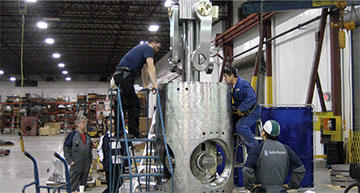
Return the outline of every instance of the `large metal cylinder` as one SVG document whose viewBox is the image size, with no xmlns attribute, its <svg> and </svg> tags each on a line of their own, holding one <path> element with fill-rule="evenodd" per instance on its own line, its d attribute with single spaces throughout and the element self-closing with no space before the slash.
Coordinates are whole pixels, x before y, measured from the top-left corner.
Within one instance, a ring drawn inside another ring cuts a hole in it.
<svg viewBox="0 0 360 193">
<path fill-rule="evenodd" d="M 174 156 L 174 181 L 176 193 L 189 193 L 232 192 L 233 186 L 233 155 L 232 150 L 233 144 L 232 139 L 231 110 L 231 97 L 228 85 L 222 83 L 186 82 L 170 83 L 165 85 L 161 94 L 164 110 L 165 125 L 167 142 Z"/>
</svg>

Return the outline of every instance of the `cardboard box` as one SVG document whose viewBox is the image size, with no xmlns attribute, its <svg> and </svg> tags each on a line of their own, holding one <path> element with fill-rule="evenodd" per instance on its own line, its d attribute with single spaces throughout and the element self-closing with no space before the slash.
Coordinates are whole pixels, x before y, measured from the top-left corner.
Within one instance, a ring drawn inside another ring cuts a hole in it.
<svg viewBox="0 0 360 193">
<path fill-rule="evenodd" d="M 139 132 L 142 134 L 146 134 L 147 124 L 147 118 L 145 117 L 140 117 L 139 122 Z M 150 129 L 151 124 L 151 120 L 152 121 L 150 117 L 149 120 L 148 126 Z"/>
<path fill-rule="evenodd" d="M 46 136 L 50 135 L 49 128 L 47 127 L 40 127 L 39 130 L 39 135 L 42 136 Z"/>
<path fill-rule="evenodd" d="M 50 131 L 50 134 L 55 133 L 52 135 L 60 134 L 61 128 L 61 123 L 59 122 L 48 122 L 47 124 L 46 122 L 44 127 L 48 127 L 50 129 L 49 133 Z"/>
</svg>

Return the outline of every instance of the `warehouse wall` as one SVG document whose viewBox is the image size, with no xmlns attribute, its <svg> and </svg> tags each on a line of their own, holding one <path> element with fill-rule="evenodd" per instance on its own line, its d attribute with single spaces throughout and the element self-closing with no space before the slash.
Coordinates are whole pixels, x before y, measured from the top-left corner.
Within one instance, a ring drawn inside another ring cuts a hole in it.
<svg viewBox="0 0 360 193">
<path fill-rule="evenodd" d="M 315 33 L 318 29 L 319 21 L 312 23 L 273 41 L 273 83 L 274 103 L 286 105 L 289 104 L 304 104 L 306 100 L 306 96 L 313 62 L 315 47 Z M 345 129 L 352 128 L 351 114 L 352 110 L 351 103 L 351 74 L 350 34 L 348 32 L 346 42 L 347 47 L 341 51 L 342 62 L 342 77 L 343 111 L 346 122 Z M 305 11 L 301 10 L 278 13 L 272 20 L 272 37 L 286 30 L 296 26 L 321 14 L 321 9 L 313 9 Z M 322 85 L 323 91 L 331 93 L 331 68 L 329 19 L 328 18 L 325 34 L 319 69 L 319 74 Z M 258 44 L 259 40 L 257 27 L 242 35 L 234 41 L 234 55 Z M 315 89 L 313 101 L 314 111 L 321 111 L 319 100 Z M 247 56 L 257 51 L 253 50 L 235 60 L 234 63 L 239 62 Z M 327 110 L 331 112 L 331 102 L 326 102 Z M 317 148 L 320 155 L 321 153 L 321 148 L 317 137 Z M 343 135 L 346 137 L 348 132 L 346 130 Z"/>
<path fill-rule="evenodd" d="M 6 96 L 17 95 L 23 95 L 27 93 L 38 95 L 44 97 L 50 97 L 55 98 L 59 96 L 65 96 L 75 101 L 77 95 L 84 95 L 90 93 L 107 94 L 107 89 L 109 89 L 109 83 L 105 82 L 86 81 L 54 82 L 38 81 L 38 87 L 24 87 L 21 91 L 20 87 L 15 87 L 15 82 L 4 81 L 0 81 L 0 90 L 1 100 L 3 103 L 6 99 Z"/>
</svg>

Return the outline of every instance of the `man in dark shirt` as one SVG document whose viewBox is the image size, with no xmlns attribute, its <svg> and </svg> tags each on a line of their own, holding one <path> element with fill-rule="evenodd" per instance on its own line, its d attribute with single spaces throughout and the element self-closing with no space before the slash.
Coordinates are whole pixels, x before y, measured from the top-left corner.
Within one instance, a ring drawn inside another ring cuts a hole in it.
<svg viewBox="0 0 360 193">
<path fill-rule="evenodd" d="M 150 79 L 152 85 L 152 89 L 157 89 L 156 76 L 156 70 L 154 64 L 154 53 L 159 51 L 161 45 L 159 37 L 152 37 L 148 39 L 148 43 L 138 45 L 130 50 L 121 60 L 117 66 L 114 75 L 115 84 L 120 88 L 122 104 L 125 112 L 128 111 L 128 129 L 130 136 L 132 135 L 137 138 L 144 138 L 145 136 L 141 135 L 138 130 L 139 126 L 139 119 L 140 105 L 139 100 L 135 92 L 134 87 L 134 83 L 137 78 L 142 75 L 143 86 L 148 89 L 148 80 Z"/>
<path fill-rule="evenodd" d="M 279 123 L 273 120 L 268 120 L 261 131 L 261 135 L 264 140 L 264 142 L 253 147 L 248 156 L 245 165 L 242 170 L 243 174 L 244 186 L 252 192 L 282 193 L 286 193 L 288 189 L 293 189 L 298 188 L 301 181 L 305 174 L 305 170 L 304 166 L 298 157 L 290 147 L 279 142 L 277 139 L 280 133 L 280 127 Z M 290 171 L 291 178 L 288 184 L 284 184 L 289 171 Z"/>
</svg>

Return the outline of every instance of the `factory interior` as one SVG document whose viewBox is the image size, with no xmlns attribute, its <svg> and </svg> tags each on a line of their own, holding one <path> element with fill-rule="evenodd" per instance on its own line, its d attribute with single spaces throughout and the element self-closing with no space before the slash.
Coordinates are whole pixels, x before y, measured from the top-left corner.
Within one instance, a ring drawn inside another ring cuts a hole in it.
<svg viewBox="0 0 360 193">
<path fill-rule="evenodd" d="M 0 193 L 84 192 L 91 193 L 259 193 L 335 193 L 360 192 L 360 1 L 355 0 L 0 0 Z"/>
</svg>

